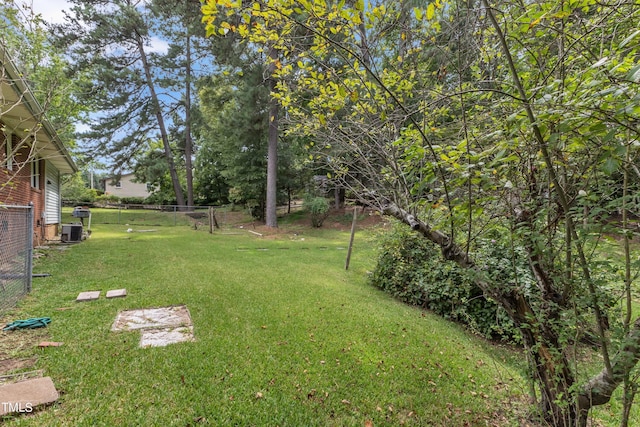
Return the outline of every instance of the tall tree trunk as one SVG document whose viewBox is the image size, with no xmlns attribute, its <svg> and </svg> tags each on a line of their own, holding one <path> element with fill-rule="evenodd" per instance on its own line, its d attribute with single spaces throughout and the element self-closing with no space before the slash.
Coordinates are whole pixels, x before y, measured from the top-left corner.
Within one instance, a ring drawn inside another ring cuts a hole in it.
<svg viewBox="0 0 640 427">
<path fill-rule="evenodd" d="M 184 152 L 185 158 L 187 193 L 187 203 L 188 207 L 192 207 L 194 205 L 193 182 L 192 148 L 191 127 L 191 44 L 190 46 L 191 37 L 187 32 L 186 43 L 186 77 L 185 100 L 185 150 Z"/>
<path fill-rule="evenodd" d="M 575 427 L 576 409 L 571 403 L 572 388 L 575 381 L 569 362 L 561 348 L 557 333 L 551 325 L 554 321 L 541 321 L 535 317 L 535 313 L 524 296 L 519 293 L 503 294 L 490 291 L 494 289 L 483 289 L 484 292 L 499 301 L 501 306 L 505 308 L 516 325 L 520 330 L 524 346 L 532 361 L 533 375 L 540 388 L 541 399 L 538 403 L 541 412 L 547 422 L 554 426 L 561 427 Z"/>
<path fill-rule="evenodd" d="M 177 204 L 182 207 L 185 205 L 184 195 L 180 184 L 166 128 L 159 100 L 155 88 L 151 73 L 150 65 L 147 58 L 144 48 L 144 44 L 142 36 L 136 32 L 136 40 L 142 63 L 145 74 L 146 81 L 150 91 L 151 97 L 154 107 L 156 117 L 160 131 L 163 144 L 165 157 L 168 165 L 171 178 L 176 198 Z"/>
<path fill-rule="evenodd" d="M 278 226 L 277 221 L 277 178 L 278 154 L 277 150 L 278 140 L 278 125 L 279 105 L 277 100 L 271 96 L 270 98 L 268 140 L 267 167 L 267 183 L 265 215 L 266 222 L 266 226 L 275 228 Z M 276 82 L 273 76 L 273 69 L 278 58 L 276 49 L 271 47 L 269 51 L 269 58 L 272 63 L 269 67 L 269 88 L 272 93 L 276 90 Z"/>
</svg>

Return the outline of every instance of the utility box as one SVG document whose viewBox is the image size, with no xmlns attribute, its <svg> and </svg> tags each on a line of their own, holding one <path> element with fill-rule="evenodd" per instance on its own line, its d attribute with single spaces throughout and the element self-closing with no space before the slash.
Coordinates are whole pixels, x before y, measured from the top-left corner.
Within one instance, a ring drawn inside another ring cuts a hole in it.
<svg viewBox="0 0 640 427">
<path fill-rule="evenodd" d="M 72 224 L 62 224 L 61 240 L 63 243 L 76 242 L 82 242 L 83 228 L 82 224 L 76 223 Z"/>
</svg>

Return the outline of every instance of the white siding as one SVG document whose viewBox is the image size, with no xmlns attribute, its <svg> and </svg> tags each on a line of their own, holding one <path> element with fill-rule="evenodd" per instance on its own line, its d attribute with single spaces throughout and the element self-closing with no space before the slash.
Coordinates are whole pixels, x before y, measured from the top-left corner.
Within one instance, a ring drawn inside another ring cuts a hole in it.
<svg viewBox="0 0 640 427">
<path fill-rule="evenodd" d="M 147 188 L 147 184 L 143 183 L 133 182 L 135 180 L 135 176 L 133 173 L 121 174 L 119 181 L 115 183 L 111 178 L 105 180 L 105 194 L 110 195 L 114 195 L 120 197 L 139 197 L 144 198 L 148 197 L 151 193 Z"/>
<path fill-rule="evenodd" d="M 59 171 L 47 160 L 45 167 L 45 224 L 59 224 L 61 221 L 61 207 Z"/>
</svg>

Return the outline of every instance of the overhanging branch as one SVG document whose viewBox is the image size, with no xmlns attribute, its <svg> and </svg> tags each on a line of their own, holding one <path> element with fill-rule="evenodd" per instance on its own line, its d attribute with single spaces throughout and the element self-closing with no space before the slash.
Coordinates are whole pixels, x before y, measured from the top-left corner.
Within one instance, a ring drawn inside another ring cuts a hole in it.
<svg viewBox="0 0 640 427">
<path fill-rule="evenodd" d="M 414 230 L 419 232 L 429 240 L 438 245 L 441 249 L 444 259 L 455 262 L 464 268 L 471 268 L 475 265 L 466 252 L 457 245 L 450 236 L 438 230 L 434 229 L 426 223 L 418 219 L 412 214 L 394 204 L 388 204 L 382 208 L 382 213 L 394 217 L 399 220 L 408 225 Z"/>
</svg>

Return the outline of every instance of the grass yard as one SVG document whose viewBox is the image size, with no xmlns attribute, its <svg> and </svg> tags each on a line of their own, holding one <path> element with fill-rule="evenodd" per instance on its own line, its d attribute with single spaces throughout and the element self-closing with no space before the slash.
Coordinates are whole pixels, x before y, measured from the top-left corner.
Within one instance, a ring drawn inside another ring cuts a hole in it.
<svg viewBox="0 0 640 427">
<path fill-rule="evenodd" d="M 36 360 L 29 370 L 39 369 L 52 378 L 61 395 L 57 403 L 36 413 L 5 418 L 5 425 L 16 426 L 174 426 L 202 425 L 225 426 L 362 426 L 366 425 L 475 426 L 519 425 L 518 414 L 522 415 L 527 387 L 515 365 L 512 351 L 495 347 L 462 331 L 458 326 L 398 302 L 365 282 L 375 260 L 375 244 L 371 232 L 358 232 L 349 270 L 344 269 L 349 232 L 329 229 L 285 231 L 262 237 L 235 226 L 212 234 L 186 226 L 158 227 L 153 231 L 127 233 L 125 224 L 101 224 L 99 210 L 94 216 L 91 238 L 64 251 L 52 248 L 36 264 L 35 273 L 51 273 L 51 277 L 34 279 L 34 291 L 13 311 L 0 320 L 6 322 L 20 318 L 48 316 L 53 319 L 47 330 L 0 332 L 0 339 L 62 341 L 62 347 L 38 349 L 34 345 L 13 347 L 10 357 Z M 196 341 L 155 348 L 138 349 L 139 332 L 110 332 L 116 314 L 122 310 L 167 306 L 185 304 L 191 313 Z M 81 303 L 74 302 L 79 291 L 102 290 L 100 300 Z M 107 290 L 126 288 L 129 296 L 108 301 L 104 296 Z"/>
</svg>

